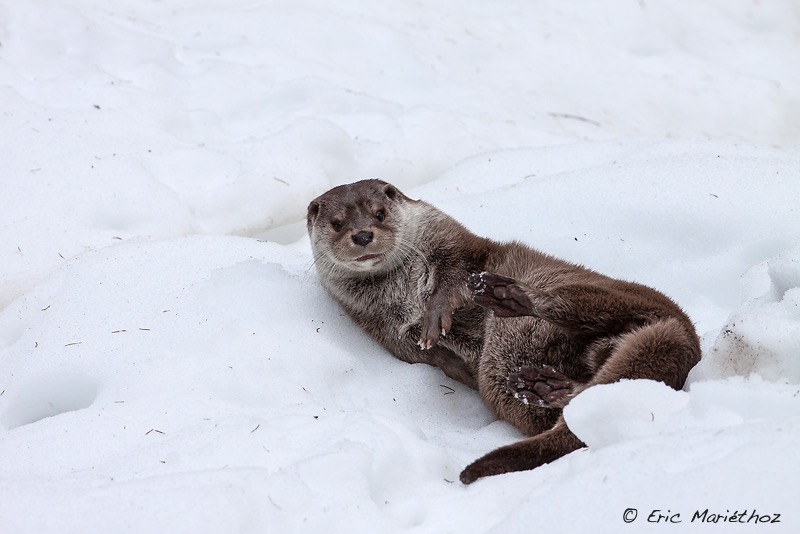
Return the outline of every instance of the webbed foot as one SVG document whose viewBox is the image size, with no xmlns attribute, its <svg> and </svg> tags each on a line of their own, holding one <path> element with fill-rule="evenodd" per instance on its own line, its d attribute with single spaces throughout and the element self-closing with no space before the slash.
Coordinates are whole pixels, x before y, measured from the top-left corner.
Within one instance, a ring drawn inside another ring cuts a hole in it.
<svg viewBox="0 0 800 534">
<path fill-rule="evenodd" d="M 514 396 L 525 404 L 529 404 L 549 408 L 563 408 L 576 393 L 582 384 L 564 375 L 551 366 L 547 365 L 540 367 L 529 365 L 520 368 L 517 373 L 511 373 L 508 378 L 507 386 Z"/>
<path fill-rule="evenodd" d="M 474 301 L 479 305 L 493 311 L 497 317 L 515 317 L 532 315 L 532 303 L 525 290 L 513 279 L 486 272 L 472 274 L 469 279 L 468 284 L 474 295 Z"/>
</svg>

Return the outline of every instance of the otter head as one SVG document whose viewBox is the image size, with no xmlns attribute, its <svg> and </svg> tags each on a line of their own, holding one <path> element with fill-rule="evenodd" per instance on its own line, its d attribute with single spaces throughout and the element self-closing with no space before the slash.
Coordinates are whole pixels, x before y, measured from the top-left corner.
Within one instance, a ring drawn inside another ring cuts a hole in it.
<svg viewBox="0 0 800 534">
<path fill-rule="evenodd" d="M 359 273 L 373 273 L 392 267 L 397 261 L 397 246 L 406 224 L 404 205 L 411 200 L 391 184 L 378 180 L 366 180 L 335 187 L 312 201 L 309 205 L 307 215 L 307 226 L 316 263 L 319 269 L 326 269 L 330 272 Z"/>
</svg>

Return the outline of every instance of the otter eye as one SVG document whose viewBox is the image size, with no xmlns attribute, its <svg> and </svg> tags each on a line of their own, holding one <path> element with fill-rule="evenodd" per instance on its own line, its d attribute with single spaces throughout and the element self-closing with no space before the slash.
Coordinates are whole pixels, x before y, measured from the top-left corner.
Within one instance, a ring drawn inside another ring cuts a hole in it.
<svg viewBox="0 0 800 534">
<path fill-rule="evenodd" d="M 336 232 L 342 231 L 341 230 L 343 226 L 342 222 L 337 220 L 335 220 L 331 222 L 331 225 Z"/>
<path fill-rule="evenodd" d="M 385 218 L 385 214 L 383 210 L 378 210 L 375 215 L 376 219 L 379 221 L 383 221 Z"/>
</svg>

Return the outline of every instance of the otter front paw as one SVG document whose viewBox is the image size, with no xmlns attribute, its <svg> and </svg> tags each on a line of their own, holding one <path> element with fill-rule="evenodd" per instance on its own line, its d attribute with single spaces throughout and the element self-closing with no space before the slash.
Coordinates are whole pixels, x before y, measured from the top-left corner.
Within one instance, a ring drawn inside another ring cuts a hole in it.
<svg viewBox="0 0 800 534">
<path fill-rule="evenodd" d="M 521 367 L 517 373 L 510 373 L 507 382 L 507 387 L 515 397 L 527 405 L 530 404 L 550 408 L 563 408 L 576 393 L 581 384 L 564 375 L 551 366 L 546 365 L 541 367 L 531 366 Z"/>
<path fill-rule="evenodd" d="M 431 317 L 429 320 L 426 313 L 426 318 L 423 322 L 422 330 L 420 339 L 417 344 L 423 350 L 428 350 L 437 345 L 440 337 L 446 335 L 448 330 L 441 326 L 441 318 Z"/>
<path fill-rule="evenodd" d="M 430 301 L 423 317 L 421 336 L 418 345 L 423 350 L 428 350 L 438 344 L 440 336 L 445 336 L 452 329 L 453 316 L 456 307 L 450 299 L 437 296 L 433 296 Z"/>
<path fill-rule="evenodd" d="M 475 303 L 491 310 L 499 317 L 514 317 L 531 315 L 533 305 L 525 290 L 513 279 L 486 272 L 472 274 L 469 279 L 468 286 L 473 292 Z"/>
</svg>

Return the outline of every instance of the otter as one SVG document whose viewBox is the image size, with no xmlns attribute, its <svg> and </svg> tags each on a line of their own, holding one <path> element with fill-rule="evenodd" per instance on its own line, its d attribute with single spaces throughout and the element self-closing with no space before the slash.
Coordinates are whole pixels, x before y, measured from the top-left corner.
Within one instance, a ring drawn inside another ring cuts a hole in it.
<svg viewBox="0 0 800 534">
<path fill-rule="evenodd" d="M 307 224 L 316 270 L 323 286 L 358 326 L 399 359 L 411 363 L 425 363 L 439 367 L 449 377 L 477 390 L 489 408 L 529 437 L 493 451 L 469 464 L 459 477 L 465 485 L 485 476 L 533 469 L 586 446 L 568 429 L 561 411 L 578 393 L 592 386 L 627 379 L 651 379 L 681 389 L 690 370 L 700 359 L 699 340 L 691 320 L 677 304 L 660 292 L 640 284 L 611 278 L 582 266 L 559 259 L 516 241 L 502 243 L 475 235 L 451 217 L 424 201 L 411 199 L 389 183 L 379 180 L 365 180 L 335 187 L 309 203 Z"/>
</svg>

